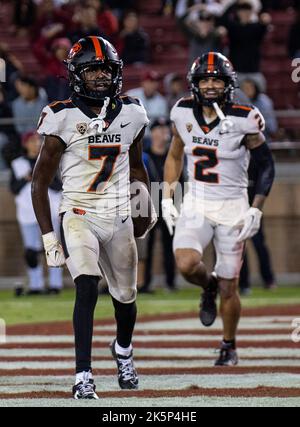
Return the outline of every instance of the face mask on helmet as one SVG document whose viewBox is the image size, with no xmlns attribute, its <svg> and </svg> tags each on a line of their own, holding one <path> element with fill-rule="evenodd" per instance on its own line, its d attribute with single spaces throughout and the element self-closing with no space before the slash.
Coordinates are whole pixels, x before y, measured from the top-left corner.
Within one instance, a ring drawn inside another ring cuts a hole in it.
<svg viewBox="0 0 300 427">
<path fill-rule="evenodd" d="M 203 77 L 201 78 L 197 77 L 193 79 L 193 91 L 196 96 L 197 100 L 204 106 L 212 106 L 216 102 L 219 104 L 226 102 L 230 97 L 229 91 L 231 91 L 231 88 L 226 78 L 216 77 Z"/>
<path fill-rule="evenodd" d="M 101 64 L 97 64 L 86 64 L 81 67 L 80 70 L 75 73 L 75 79 L 74 90 L 80 95 L 86 98 L 97 100 L 102 100 L 108 97 L 114 97 L 118 92 L 118 87 L 121 86 L 120 80 L 119 69 L 118 65 L 111 63 Z"/>
<path fill-rule="evenodd" d="M 237 88 L 236 75 L 231 64 L 226 57 L 221 54 L 210 52 L 212 53 L 205 54 L 200 58 L 196 59 L 188 75 L 188 79 L 190 87 L 196 101 L 202 105 L 212 107 L 214 103 L 223 104 L 232 101 L 235 88 Z M 208 82 L 207 84 L 203 84 L 199 86 L 199 82 Z"/>
<path fill-rule="evenodd" d="M 90 65 L 83 68 L 80 74 L 85 86 L 86 90 L 89 91 L 101 92 L 109 90 L 112 83 L 112 73 L 113 75 L 112 67 L 108 65 Z"/>
<path fill-rule="evenodd" d="M 209 85 L 205 85 L 205 83 L 209 77 L 208 76 L 196 77 L 191 78 L 190 83 L 191 89 L 197 101 L 204 106 L 212 107 L 213 103 L 223 104 L 225 102 L 230 102 L 232 99 L 234 90 L 234 86 L 229 82 L 227 78 L 219 77 L 214 77 L 215 81 L 215 84 Z M 202 81 L 204 84 L 200 85 Z M 222 82 L 222 84 L 219 83 Z"/>
</svg>

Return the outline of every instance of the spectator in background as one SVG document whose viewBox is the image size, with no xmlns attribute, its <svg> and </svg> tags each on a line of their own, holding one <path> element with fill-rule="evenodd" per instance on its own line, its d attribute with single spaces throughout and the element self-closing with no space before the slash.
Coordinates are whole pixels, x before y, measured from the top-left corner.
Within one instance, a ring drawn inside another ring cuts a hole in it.
<svg viewBox="0 0 300 427">
<path fill-rule="evenodd" d="M 16 89 L 20 96 L 12 102 L 12 106 L 13 116 L 16 121 L 16 130 L 20 136 L 36 127 L 41 111 L 48 102 L 47 97 L 44 91 L 40 91 L 39 87 L 36 81 L 29 77 L 20 76 L 16 80 Z"/>
<path fill-rule="evenodd" d="M 118 34 L 119 26 L 118 20 L 114 14 L 111 11 L 103 0 L 84 0 L 84 7 L 91 7 L 95 9 L 96 13 L 98 26 L 100 31 L 102 31 L 110 41 L 114 41 L 114 37 Z"/>
<path fill-rule="evenodd" d="M 217 27 L 215 17 L 211 14 L 203 9 L 202 5 L 196 5 L 188 10 L 179 20 L 179 24 L 189 40 L 189 68 L 197 56 L 198 57 L 210 51 L 221 52 L 222 50 L 222 38 L 226 33 L 222 27 Z"/>
<path fill-rule="evenodd" d="M 249 99 L 253 105 L 257 107 L 261 112 L 265 119 L 266 123 L 265 135 L 268 143 L 270 142 L 275 135 L 278 130 L 278 124 L 276 116 L 274 109 L 274 104 L 270 97 L 261 91 L 257 83 L 251 79 L 247 79 L 242 81 L 240 87 L 241 89 Z"/>
<path fill-rule="evenodd" d="M 19 154 L 20 147 L 18 138 L 13 123 L 7 123 L 5 124 L 1 123 L 1 120 L 12 120 L 13 117 L 11 109 L 5 98 L 5 93 L 1 84 L 0 85 L 0 170 L 6 169 L 9 165 L 11 161 L 16 155 L 16 153 Z"/>
<path fill-rule="evenodd" d="M 238 0 L 237 4 L 227 10 L 221 21 L 226 28 L 228 33 L 230 56 L 231 61 L 239 76 L 239 81 L 249 77 L 257 82 L 261 90 L 265 91 L 266 85 L 265 77 L 261 74 L 260 66 L 261 58 L 261 46 L 268 29 L 271 19 L 270 15 L 264 13 L 259 16 L 255 11 L 254 7 L 251 0 Z"/>
<path fill-rule="evenodd" d="M 162 117 L 167 117 L 168 113 L 168 108 L 166 99 L 158 92 L 160 81 L 160 77 L 158 73 L 154 71 L 148 71 L 144 73 L 142 78 L 141 87 L 134 89 L 128 91 L 128 95 L 140 99 L 146 110 L 149 119 L 152 123 L 156 119 Z"/>
<path fill-rule="evenodd" d="M 124 64 L 128 65 L 135 64 L 142 64 L 148 62 L 150 54 L 149 49 L 150 51 L 149 39 L 147 35 L 140 27 L 139 22 L 139 18 L 136 12 L 131 11 L 125 14 L 122 24 L 122 28 L 118 38 L 117 47 Z"/>
<path fill-rule="evenodd" d="M 107 0 L 106 3 L 112 11 L 115 16 L 121 21 L 127 10 L 134 10 L 137 2 L 136 0 L 125 0 L 127 1 L 121 0 Z"/>
<path fill-rule="evenodd" d="M 227 8 L 237 1 L 235 0 L 178 0 L 177 2 L 175 14 L 178 19 L 182 18 L 186 14 L 188 9 L 193 7 L 197 7 L 199 11 L 206 11 L 211 14 L 215 16 L 221 16 Z M 255 3 L 260 0 L 251 0 Z"/>
<path fill-rule="evenodd" d="M 300 58 L 300 6 L 298 6 L 297 14 L 296 19 L 290 30 L 288 42 L 288 47 L 289 57 L 292 59 L 296 58 Z"/>
<path fill-rule="evenodd" d="M 159 12 L 159 14 L 162 14 L 166 16 L 169 16 L 175 13 L 177 2 L 179 0 L 162 0 L 161 3 L 161 8 Z"/>
<path fill-rule="evenodd" d="M 23 72 L 23 66 L 19 60 L 17 59 L 15 55 L 10 52 L 8 46 L 4 43 L 0 43 L 0 58 L 5 61 L 5 66 L 6 80 L 5 84 L 6 96 L 6 100 L 9 102 L 16 98 L 18 94 L 15 88 L 15 81 L 18 74 L 19 73 Z"/>
<path fill-rule="evenodd" d="M 42 36 L 49 39 L 51 38 L 64 37 L 66 32 L 70 27 L 71 22 L 68 14 L 59 8 L 56 7 L 53 0 L 42 0 L 38 8 L 38 14 L 37 19 L 34 25 L 31 29 L 31 37 L 33 41 Z"/>
<path fill-rule="evenodd" d="M 298 3 L 299 5 L 299 0 L 260 0 L 262 1 L 263 9 L 264 11 L 277 10 L 285 10 L 288 8 L 293 7 L 297 7 Z"/>
<path fill-rule="evenodd" d="M 72 45 L 69 39 L 65 38 L 51 39 L 50 41 L 41 36 L 33 46 L 33 51 L 43 68 L 43 73 L 45 76 L 43 80 L 43 86 L 47 93 L 49 102 L 56 100 L 62 100 L 67 99 L 70 95 L 69 85 L 67 79 L 67 69 L 63 62 L 67 57 Z"/>
<path fill-rule="evenodd" d="M 34 212 L 31 200 L 31 183 L 33 170 L 40 151 L 41 143 L 41 138 L 35 131 L 24 134 L 22 141 L 25 153 L 13 161 L 11 165 L 12 174 L 11 179 L 11 190 L 15 197 L 17 215 L 17 219 L 19 224 L 25 250 L 25 258 L 29 282 L 29 288 L 26 295 L 39 295 L 44 293 L 45 282 L 43 272 L 43 265 L 39 261 L 39 257 L 43 249 L 41 238 L 41 233 Z M 50 187 L 49 195 L 55 228 L 59 231 L 59 207 L 61 196 L 61 183 L 56 177 Z M 48 293 L 58 294 L 63 286 L 62 277 L 62 269 L 49 268 L 49 286 Z M 19 288 L 16 291 L 16 296 L 20 296 L 24 290 Z"/>
<path fill-rule="evenodd" d="M 152 263 L 155 240 L 158 230 L 160 230 L 162 235 L 161 241 L 163 246 L 164 268 L 166 276 L 166 282 L 169 290 L 174 291 L 175 289 L 175 264 L 172 246 L 173 238 L 168 231 L 166 224 L 159 212 L 157 212 L 158 217 L 158 221 L 154 228 L 149 232 L 146 263 L 145 270 L 144 284 L 139 291 L 141 293 L 151 293 L 150 287 L 152 279 Z M 166 119 L 162 118 L 154 121 L 151 126 L 151 145 L 149 150 L 144 157 L 144 161 L 148 171 L 149 177 L 151 183 L 157 183 L 161 184 L 164 180 L 164 165 L 168 152 L 171 137 L 169 123 Z M 155 206 L 159 206 L 160 208 L 162 197 L 162 191 L 160 191 L 159 200 L 154 201 Z"/>
<path fill-rule="evenodd" d="M 73 17 L 73 23 L 75 24 L 76 28 L 72 31 L 67 34 L 68 38 L 71 40 L 72 44 L 76 43 L 80 39 L 91 35 L 98 36 L 106 38 L 108 37 L 101 27 L 99 27 L 97 17 L 97 12 L 95 8 L 90 6 L 86 6 L 80 5 L 76 10 Z"/>
<path fill-rule="evenodd" d="M 183 79 L 183 77 L 176 73 L 170 73 L 164 77 L 164 86 L 168 107 L 168 111 L 170 112 L 172 108 L 179 99 L 185 97 L 189 96 L 189 94 L 187 90 L 186 91 L 186 86 L 185 79 Z"/>
<path fill-rule="evenodd" d="M 21 37 L 26 37 L 29 33 L 30 28 L 34 25 L 36 19 L 37 13 L 37 7 L 36 3 L 32 0 L 14 0 L 14 5 L 13 18 L 11 30 L 16 36 Z"/>
</svg>

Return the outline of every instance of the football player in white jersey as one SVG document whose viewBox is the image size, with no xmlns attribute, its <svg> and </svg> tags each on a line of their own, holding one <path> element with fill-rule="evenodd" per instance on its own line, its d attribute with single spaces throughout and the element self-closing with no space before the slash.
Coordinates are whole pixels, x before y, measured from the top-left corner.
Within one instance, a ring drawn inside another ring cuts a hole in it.
<svg viewBox="0 0 300 427">
<path fill-rule="evenodd" d="M 192 93 L 192 98 L 179 100 L 172 110 L 171 115 L 174 135 L 165 166 L 165 182 L 164 199 L 162 205 L 163 215 L 172 234 L 176 222 L 174 249 L 178 267 L 183 276 L 190 282 L 203 288 L 200 319 L 205 326 L 212 326 L 217 316 L 216 298 L 219 290 L 221 301 L 221 313 L 224 329 L 224 335 L 219 358 L 216 362 L 217 366 L 237 365 L 238 361 L 236 349 L 236 336 L 241 310 L 240 300 L 238 292 L 238 279 L 242 263 L 245 241 L 257 233 L 261 221 L 263 204 L 271 189 L 274 178 L 274 163 L 263 134 L 264 120 L 260 112 L 254 107 L 236 104 L 232 101 L 236 82 L 236 75 L 231 64 L 226 57 L 218 53 L 210 52 L 195 60 L 188 77 Z M 173 202 L 172 184 L 177 181 L 181 173 L 186 153 L 189 182 L 189 188 L 183 202 L 180 218 Z M 250 149 L 259 169 L 259 178 L 253 203 L 250 208 L 247 195 Z M 209 274 L 202 260 L 204 251 L 212 240 L 216 254 L 216 263 L 213 274 Z"/>
<path fill-rule="evenodd" d="M 119 384 L 122 389 L 138 389 L 138 378 L 133 362 L 131 342 L 136 319 L 136 306 L 137 254 L 130 208 L 129 180 L 137 180 L 149 187 L 148 176 L 142 161 L 142 140 L 148 119 L 144 108 L 137 99 L 120 96 L 122 84 L 122 63 L 114 47 L 103 38 L 91 36 L 80 40 L 71 49 L 66 64 L 68 68 L 70 84 L 73 94 L 69 100 L 52 103 L 43 109 L 37 130 L 45 139 L 33 176 L 32 196 L 35 212 L 42 231 L 48 266 L 59 267 L 66 263 L 76 285 L 76 298 L 73 319 L 76 355 L 76 378 L 73 393 L 75 399 L 98 399 L 92 374 L 91 358 L 94 310 L 97 302 L 99 277 L 106 277 L 114 306 L 117 325 L 117 336 L 110 349 L 117 363 Z M 62 221 L 61 232 L 61 244 L 53 231 L 47 194 L 49 186 L 59 166 L 63 184 L 63 198 L 60 209 Z"/>
</svg>

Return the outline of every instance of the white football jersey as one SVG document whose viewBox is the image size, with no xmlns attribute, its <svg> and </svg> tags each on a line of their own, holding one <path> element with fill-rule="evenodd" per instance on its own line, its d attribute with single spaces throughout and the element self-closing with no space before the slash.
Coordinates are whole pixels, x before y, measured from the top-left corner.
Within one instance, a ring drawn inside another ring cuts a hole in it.
<svg viewBox="0 0 300 427">
<path fill-rule="evenodd" d="M 58 137 L 65 148 L 61 161 L 60 168 L 63 185 L 63 197 L 60 209 L 61 213 L 75 209 L 81 209 L 89 213 L 102 217 L 127 215 L 130 211 L 129 176 L 130 169 L 129 164 L 129 150 L 131 145 L 145 126 L 149 123 L 145 109 L 137 99 L 126 97 L 121 97 L 111 102 L 108 107 L 106 116 L 103 121 L 78 97 L 72 97 L 70 100 L 52 103 L 43 109 L 38 127 L 38 133 L 42 135 L 50 135 Z"/>
<path fill-rule="evenodd" d="M 249 106 L 229 104 L 224 108 L 224 113 L 230 124 L 222 123 L 219 118 L 208 124 L 204 119 L 201 106 L 195 103 L 193 98 L 185 98 L 178 101 L 171 111 L 171 118 L 184 144 L 186 153 L 190 192 L 196 199 L 211 200 L 218 200 L 239 199 L 247 196 L 248 180 L 248 169 L 250 157 L 250 153 L 243 143 L 245 136 L 251 134 L 256 134 L 264 130 L 265 124 L 264 120 L 258 109 Z"/>
</svg>

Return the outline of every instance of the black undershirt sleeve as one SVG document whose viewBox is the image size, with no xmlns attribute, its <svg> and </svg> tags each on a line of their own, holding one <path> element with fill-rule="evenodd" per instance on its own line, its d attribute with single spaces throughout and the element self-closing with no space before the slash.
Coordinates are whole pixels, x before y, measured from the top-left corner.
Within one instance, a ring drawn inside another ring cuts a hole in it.
<svg viewBox="0 0 300 427">
<path fill-rule="evenodd" d="M 270 150 L 266 142 L 258 147 L 251 150 L 252 158 L 254 162 L 254 166 L 257 171 L 257 177 L 255 189 L 255 195 L 261 195 L 268 196 L 271 190 L 274 181 L 275 175 L 275 167 L 273 158 Z"/>
</svg>

